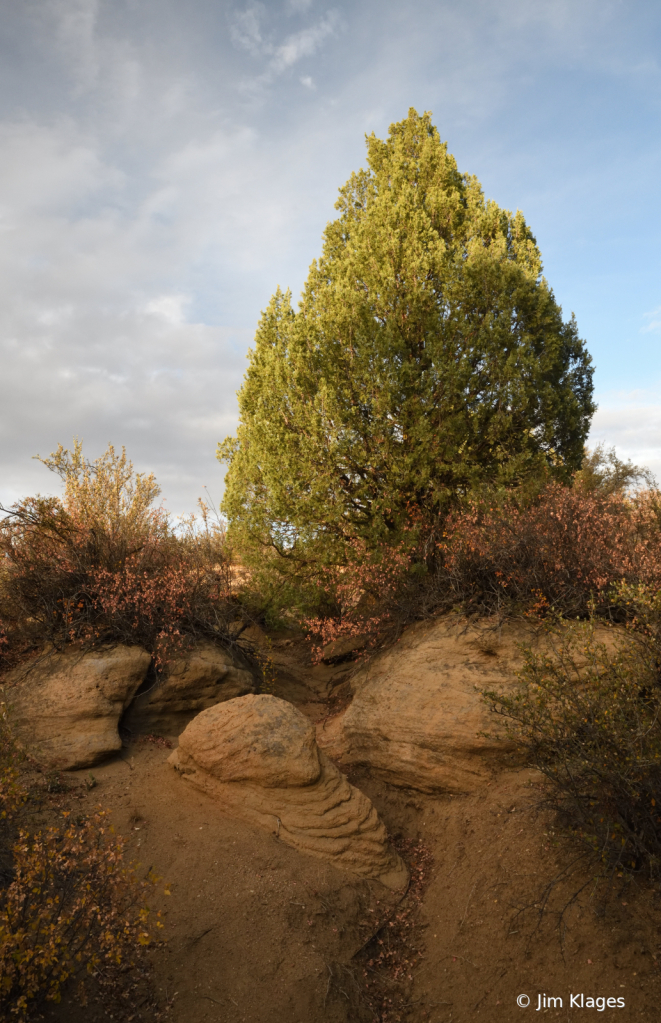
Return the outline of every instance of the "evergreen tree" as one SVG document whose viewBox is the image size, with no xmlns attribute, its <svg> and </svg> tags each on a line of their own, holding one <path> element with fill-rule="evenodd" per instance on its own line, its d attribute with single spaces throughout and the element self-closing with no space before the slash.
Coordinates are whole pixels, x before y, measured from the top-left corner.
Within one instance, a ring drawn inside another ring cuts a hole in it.
<svg viewBox="0 0 661 1023">
<path fill-rule="evenodd" d="M 351 175 L 336 204 L 340 216 L 326 227 L 322 257 L 312 263 L 298 311 L 293 310 L 290 293 L 277 291 L 260 321 L 241 393 L 238 435 L 219 444 L 218 458 L 229 462 L 224 506 L 233 534 L 246 553 L 271 550 L 288 559 L 341 562 L 352 542 L 372 549 L 400 542 L 406 528 L 436 520 L 463 495 L 485 487 L 508 488 L 549 475 L 567 480 L 580 466 L 593 406 L 591 362 L 572 317 L 567 323 L 541 271 L 541 254 L 521 212 L 512 215 L 484 196 L 476 177 L 461 174 L 429 117 L 411 109 L 405 121 L 391 125 L 387 141 L 367 137 L 368 169 Z"/>
</svg>

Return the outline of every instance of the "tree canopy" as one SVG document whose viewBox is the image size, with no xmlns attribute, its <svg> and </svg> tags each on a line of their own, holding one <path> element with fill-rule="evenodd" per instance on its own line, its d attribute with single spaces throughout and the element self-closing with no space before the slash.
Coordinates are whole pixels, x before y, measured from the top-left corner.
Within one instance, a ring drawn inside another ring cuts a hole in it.
<svg viewBox="0 0 661 1023">
<path fill-rule="evenodd" d="M 593 410 L 591 361 L 572 318 L 566 321 L 543 275 L 539 248 L 520 211 L 513 215 L 485 197 L 476 177 L 461 173 L 428 114 L 410 110 L 407 119 L 391 125 L 386 141 L 367 136 L 367 169 L 352 174 L 335 203 L 340 216 L 325 228 L 322 257 L 312 263 L 298 309 L 293 308 L 290 293 L 278 289 L 260 320 L 245 381 L 239 394 L 240 422 L 236 436 L 219 444 L 218 457 L 229 463 L 224 504 L 232 532 L 248 550 L 270 548 L 285 556 L 342 560 L 343 551 L 356 540 L 371 546 L 399 542 L 406 527 L 441 516 L 461 496 L 485 487 L 510 488 L 542 475 L 568 479 L 579 468 Z"/>
</svg>

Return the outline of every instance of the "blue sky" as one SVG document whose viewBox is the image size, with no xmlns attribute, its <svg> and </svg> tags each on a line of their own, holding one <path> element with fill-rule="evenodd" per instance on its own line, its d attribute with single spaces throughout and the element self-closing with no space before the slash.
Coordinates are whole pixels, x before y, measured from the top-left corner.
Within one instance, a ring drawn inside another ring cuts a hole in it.
<svg viewBox="0 0 661 1023">
<path fill-rule="evenodd" d="M 343 181 L 364 162 L 364 133 L 384 134 L 411 106 L 430 111 L 462 170 L 478 175 L 488 196 L 509 209 L 522 209 L 540 244 L 547 277 L 567 315 L 574 311 L 596 366 L 597 411 L 592 435 L 661 474 L 661 204 L 657 196 L 661 172 L 661 4 L 631 0 L 476 0 L 428 2 L 286 0 L 240 3 L 195 0 L 0 0 L 0 459 L 0 499 L 6 504 L 28 493 L 53 491 L 55 480 L 32 458 L 80 435 L 90 456 L 123 443 L 139 469 L 155 471 L 173 513 L 191 511 L 205 484 L 216 499 L 222 491 L 222 470 L 214 458 L 215 445 L 236 423 L 236 391 L 260 311 L 278 284 L 299 292 Z"/>
</svg>

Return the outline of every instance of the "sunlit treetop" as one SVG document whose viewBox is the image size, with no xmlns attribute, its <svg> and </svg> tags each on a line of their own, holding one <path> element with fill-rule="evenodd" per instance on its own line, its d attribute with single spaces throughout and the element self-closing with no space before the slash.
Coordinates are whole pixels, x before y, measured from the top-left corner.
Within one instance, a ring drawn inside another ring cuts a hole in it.
<svg viewBox="0 0 661 1023">
<path fill-rule="evenodd" d="M 236 436 L 219 445 L 219 457 L 229 463 L 224 508 L 234 534 L 246 551 L 275 550 L 290 557 L 342 559 L 346 544 L 357 537 L 371 545 L 398 542 L 405 531 L 436 519 L 465 494 L 485 487 L 510 488 L 544 476 L 568 480 L 580 466 L 593 408 L 591 363 L 573 317 L 566 321 L 543 275 L 539 248 L 521 212 L 513 215 L 485 197 L 477 178 L 460 172 L 428 115 L 411 110 L 404 121 L 391 125 L 387 140 L 367 137 L 367 168 L 351 175 L 335 204 L 340 216 L 325 228 L 322 256 L 312 263 L 298 309 L 293 309 L 290 293 L 277 290 L 259 323 L 246 377 L 239 395 L 240 422 Z"/>
</svg>

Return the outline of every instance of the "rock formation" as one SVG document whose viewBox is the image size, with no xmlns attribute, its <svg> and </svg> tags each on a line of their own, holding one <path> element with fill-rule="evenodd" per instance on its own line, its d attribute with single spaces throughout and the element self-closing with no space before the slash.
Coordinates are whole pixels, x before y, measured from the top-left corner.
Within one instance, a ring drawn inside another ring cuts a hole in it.
<svg viewBox="0 0 661 1023">
<path fill-rule="evenodd" d="M 293 705 L 269 695 L 249 695 L 217 705 L 198 714 L 181 735 L 178 749 L 168 758 L 184 779 L 212 797 L 225 813 L 273 832 L 280 840 L 305 853 L 330 860 L 335 866 L 365 877 L 377 879 L 392 889 L 405 887 L 408 876 L 404 864 L 388 843 L 386 831 L 369 799 L 349 782 L 317 747 L 313 725 Z"/>
<path fill-rule="evenodd" d="M 478 688 L 498 688 L 513 682 L 523 658 L 515 643 L 531 636 L 511 624 L 498 629 L 468 629 L 464 623 L 452 623 L 446 618 L 433 623 L 410 630 L 396 646 L 377 656 L 352 678 L 353 700 L 344 713 L 319 725 L 316 735 L 320 746 L 340 765 L 368 765 L 373 772 L 389 782 L 427 792 L 444 791 L 455 793 L 470 792 L 487 779 L 494 764 L 512 753 L 511 743 L 481 736 L 480 731 L 496 731 L 498 723 L 481 698 Z"/>
<path fill-rule="evenodd" d="M 145 678 L 151 659 L 149 653 L 140 647 L 116 645 L 84 653 L 79 651 L 49 652 L 16 670 L 7 678 L 4 698 L 9 708 L 10 719 L 20 739 L 37 759 L 51 768 L 66 769 L 89 767 L 122 747 L 118 729 L 119 719 Z"/>
<path fill-rule="evenodd" d="M 428 792 L 468 793 L 487 781 L 496 767 L 513 763 L 515 746 L 505 738 L 502 720 L 492 714 L 478 691 L 487 688 L 501 691 L 515 685 L 524 660 L 522 644 L 542 652 L 552 641 L 542 629 L 516 621 L 499 624 L 484 619 L 479 625 L 447 617 L 409 629 L 395 646 L 374 657 L 350 679 L 353 699 L 344 712 L 318 725 L 317 742 L 340 767 L 367 765 L 372 773 L 393 784 Z M 612 649 L 617 637 L 612 629 L 598 627 L 597 639 Z"/>
<path fill-rule="evenodd" d="M 124 721 L 130 732 L 153 732 L 163 735 L 179 735 L 197 713 L 218 703 L 253 692 L 255 688 L 255 680 L 251 672 L 240 660 L 240 656 L 207 641 L 198 645 L 186 656 L 172 661 L 160 677 L 138 694 Z"/>
</svg>

